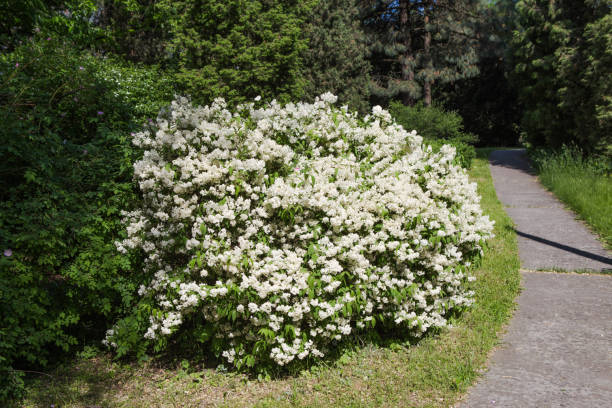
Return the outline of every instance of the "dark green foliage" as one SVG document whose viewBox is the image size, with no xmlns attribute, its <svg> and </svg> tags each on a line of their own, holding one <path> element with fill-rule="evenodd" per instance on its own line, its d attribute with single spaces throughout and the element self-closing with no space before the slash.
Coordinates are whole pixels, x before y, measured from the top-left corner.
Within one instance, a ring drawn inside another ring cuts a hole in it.
<svg viewBox="0 0 612 408">
<path fill-rule="evenodd" d="M 563 59 L 559 71 L 562 75 L 572 79 L 567 87 L 560 90 L 561 96 L 561 107 L 574 112 L 576 128 L 571 130 L 573 140 L 587 146 L 587 151 L 605 153 L 612 157 L 612 10 L 610 13 L 592 23 L 587 24 L 583 33 L 583 46 L 571 51 L 574 53 Z M 578 78 L 578 84 L 574 83 L 574 78 Z"/>
<path fill-rule="evenodd" d="M 274 98 L 283 101 L 302 98 L 304 81 L 301 75 L 301 56 L 307 46 L 307 41 L 302 32 L 302 28 L 311 3 L 296 0 L 279 2 L 234 0 L 221 2 L 210 0 L 204 1 L 182 0 L 160 0 L 156 6 L 161 14 L 167 18 L 171 39 L 167 48 L 179 67 L 175 75 L 181 93 L 190 95 L 196 103 L 207 103 L 218 97 L 224 97 L 231 105 L 260 95 L 264 99 Z"/>
<path fill-rule="evenodd" d="M 455 111 L 463 118 L 466 130 L 479 136 L 478 146 L 517 146 L 519 141 L 519 124 L 522 111 L 517 99 L 516 90 L 510 86 L 504 61 L 496 58 L 482 58 L 479 64 L 480 77 L 459 82 L 441 91 L 438 98 L 446 107 Z"/>
<path fill-rule="evenodd" d="M 23 37 L 32 33 L 36 26 L 51 15 L 53 8 L 61 3 L 61 0 L 0 0 L 0 46 L 4 50 L 14 47 Z"/>
<path fill-rule="evenodd" d="M 0 368 L 39 366 L 88 341 L 100 342 L 109 324 L 127 309 L 140 280 L 138 263 L 116 251 L 114 243 L 121 235 L 120 211 L 130 208 L 136 197 L 132 184 L 132 163 L 136 154 L 131 148 L 130 134 L 171 99 L 174 90 L 155 69 L 142 69 L 79 51 L 71 44 L 41 35 L 0 58 L 0 173 L 3 179 L 0 195 L 0 298 Z"/>
<path fill-rule="evenodd" d="M 477 135 L 479 139 L 478 146 L 517 146 L 519 137 L 519 125 L 522 112 L 516 89 L 510 81 L 509 74 L 514 68 L 511 50 L 509 46 L 515 26 L 514 0 L 498 0 L 497 2 L 483 4 L 478 11 L 480 16 L 474 28 L 478 34 L 478 44 L 477 48 L 479 75 L 468 79 L 464 79 L 439 88 L 434 95 L 437 100 L 443 103 L 445 107 L 453 110 L 460 114 L 463 119 L 466 130 Z"/>
<path fill-rule="evenodd" d="M 331 92 L 338 96 L 339 105 L 347 104 L 350 108 L 364 112 L 369 110 L 369 74 L 370 66 L 366 56 L 368 52 L 363 31 L 359 19 L 359 11 L 354 0 L 333 0 L 331 1 L 320 1 L 307 18 L 308 24 L 305 29 L 305 34 L 308 39 L 308 48 L 304 51 L 303 60 L 303 72 L 305 83 L 305 96 L 309 101 L 326 92 Z"/>
<path fill-rule="evenodd" d="M 475 151 L 473 144 L 477 141 L 477 137 L 470 133 L 464 131 L 462 118 L 455 112 L 448 112 L 437 106 L 433 106 L 427 107 L 420 103 L 412 107 L 406 106 L 399 102 L 395 101 L 390 104 L 390 112 L 398 124 L 402 125 L 407 131 L 416 130 L 424 139 L 424 143 L 430 145 L 437 150 L 444 144 L 449 144 L 455 147 L 457 151 L 457 159 L 459 164 L 465 168 L 469 168 L 472 160 L 475 156 Z"/>
<path fill-rule="evenodd" d="M 95 26 L 101 28 L 105 33 L 106 41 L 104 45 L 106 49 L 131 61 L 152 64 L 168 64 L 173 56 L 168 52 L 167 47 L 170 37 L 169 19 L 160 7 L 158 0 L 107 0 L 98 4 L 98 9 L 95 14 Z"/>
<path fill-rule="evenodd" d="M 516 62 L 515 79 L 519 89 L 519 96 L 525 107 L 522 123 L 528 142 L 535 146 L 559 147 L 564 144 L 577 143 L 589 152 L 603 151 L 611 141 L 610 131 L 612 72 L 610 45 L 612 41 L 612 26 L 609 15 L 612 11 L 608 2 L 593 0 L 561 0 L 554 2 L 546 0 L 521 0 L 517 4 L 519 28 L 515 30 L 513 45 Z"/>
<path fill-rule="evenodd" d="M 96 0 L 0 0 L 0 46 L 3 51 L 11 51 L 18 45 L 26 41 L 34 33 L 43 33 L 50 37 L 67 39 L 81 49 L 87 48 L 106 51 L 118 42 L 114 38 L 119 33 L 104 29 L 100 24 L 92 24 L 92 22 L 99 23 L 105 14 L 100 12 L 108 9 L 108 2 L 103 2 Z M 115 0 L 115 3 L 136 4 L 130 0 Z"/>
</svg>

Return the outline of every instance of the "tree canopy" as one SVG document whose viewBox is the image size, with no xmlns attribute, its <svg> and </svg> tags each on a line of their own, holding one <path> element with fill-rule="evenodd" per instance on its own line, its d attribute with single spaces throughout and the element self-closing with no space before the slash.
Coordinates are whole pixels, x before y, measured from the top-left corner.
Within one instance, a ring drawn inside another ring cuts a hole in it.
<svg viewBox="0 0 612 408">
<path fill-rule="evenodd" d="M 592 0 L 559 0 L 552 2 L 545 0 L 521 0 L 516 4 L 518 28 L 514 31 L 513 46 L 516 63 L 515 82 L 518 87 L 520 99 L 524 105 L 522 125 L 527 140 L 537 146 L 559 147 L 564 144 L 576 143 L 588 151 L 603 150 L 610 142 L 610 119 L 612 112 L 610 85 L 612 76 L 612 66 L 610 62 L 612 34 L 610 30 L 610 4 L 604 1 Z"/>
</svg>

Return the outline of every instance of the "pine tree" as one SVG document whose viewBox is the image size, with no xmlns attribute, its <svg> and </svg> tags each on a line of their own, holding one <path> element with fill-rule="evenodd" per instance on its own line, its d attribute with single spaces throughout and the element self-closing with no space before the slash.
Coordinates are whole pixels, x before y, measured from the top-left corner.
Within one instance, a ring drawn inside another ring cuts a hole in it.
<svg viewBox="0 0 612 408">
<path fill-rule="evenodd" d="M 367 14 L 365 21 L 372 38 L 372 63 L 374 67 L 371 86 L 374 96 L 382 102 L 398 97 L 407 105 L 412 105 L 417 100 L 422 98 L 426 106 L 432 103 L 432 86 L 456 81 L 463 78 L 468 78 L 478 74 L 476 49 L 477 39 L 473 28 L 478 16 L 476 12 L 478 0 L 380 0 L 367 2 L 366 6 Z"/>
<path fill-rule="evenodd" d="M 360 13 L 356 0 L 322 0 L 314 7 L 307 20 L 308 24 L 304 30 L 309 42 L 308 46 L 303 56 L 303 73 L 305 82 L 305 95 L 308 100 L 325 92 L 332 92 L 338 96 L 340 104 L 347 104 L 350 108 L 362 111 L 368 110 L 369 104 L 369 91 L 368 87 L 370 66 L 367 57 L 368 51 L 364 33 L 360 21 Z"/>
</svg>

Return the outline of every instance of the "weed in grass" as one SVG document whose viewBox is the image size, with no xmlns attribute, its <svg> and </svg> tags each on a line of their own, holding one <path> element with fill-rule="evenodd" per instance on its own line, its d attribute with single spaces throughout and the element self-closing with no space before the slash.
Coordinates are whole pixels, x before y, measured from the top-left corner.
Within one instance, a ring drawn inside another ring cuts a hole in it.
<svg viewBox="0 0 612 408">
<path fill-rule="evenodd" d="M 478 183 L 483 209 L 496 221 L 494 238 L 490 240 L 481 264 L 475 272 L 477 279 L 473 284 L 476 295 L 475 305 L 463 314 L 452 318 L 453 327 L 427 336 L 419 342 L 395 336 L 391 339 L 354 339 L 356 343 L 337 350 L 336 357 L 288 377 L 265 380 L 250 379 L 246 375 L 219 372 L 211 368 L 186 366 L 177 361 L 172 365 L 160 366 L 151 362 L 129 365 L 113 362 L 109 355 L 75 361 L 73 366 L 60 368 L 51 373 L 55 380 L 44 377 L 29 380 L 24 407 L 48 406 L 53 403 L 64 408 L 88 406 L 123 407 L 265 407 L 447 407 L 453 404 L 476 379 L 512 310 L 520 281 L 516 239 L 512 222 L 497 199 L 488 168 L 487 152 L 480 151 L 470 171 L 471 178 Z"/>
<path fill-rule="evenodd" d="M 612 268 L 608 269 L 600 270 L 596 271 L 588 269 L 583 269 L 569 270 L 557 267 L 551 268 L 541 268 L 534 271 L 528 270 L 521 270 L 524 272 L 539 272 L 562 273 L 581 274 L 592 275 L 607 275 L 612 274 Z"/>
</svg>

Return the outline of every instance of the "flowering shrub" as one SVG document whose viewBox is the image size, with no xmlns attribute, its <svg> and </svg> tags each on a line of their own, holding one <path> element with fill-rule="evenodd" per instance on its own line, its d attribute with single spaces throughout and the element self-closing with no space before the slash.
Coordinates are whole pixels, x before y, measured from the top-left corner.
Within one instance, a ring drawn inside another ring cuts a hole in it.
<svg viewBox="0 0 612 408">
<path fill-rule="evenodd" d="M 289 104 L 283 107 L 275 102 L 256 108 L 254 103 L 240 105 L 233 114 L 219 98 L 211 106 L 194 107 L 182 97 L 159 115 L 155 126 L 134 136 L 134 143 L 144 150 L 144 157 L 133 166 L 143 197 L 143 208 L 125 214 L 128 238 L 116 244 L 121 252 L 141 250 L 145 257 L 145 268 L 152 278 L 139 292 L 143 299 L 139 310 L 148 316 L 145 338 L 163 348 L 169 339 L 185 336 L 208 344 L 214 352 L 239 369 L 272 362 L 280 366 L 309 357 L 323 357 L 330 346 L 354 332 L 385 325 L 419 336 L 431 328 L 444 327 L 449 311 L 470 305 L 472 293 L 466 288 L 467 268 L 480 254 L 483 240 L 491 236 L 492 222 L 481 212 L 475 184 L 469 182 L 465 170 L 453 164 L 454 148 L 445 145 L 437 154 L 422 145 L 422 138 L 394 123 L 389 113 L 377 106 L 365 119 L 333 105 L 337 97 L 325 93 L 312 104 Z M 119 326 L 108 332 L 105 342 L 122 349 L 128 333 Z"/>
</svg>

